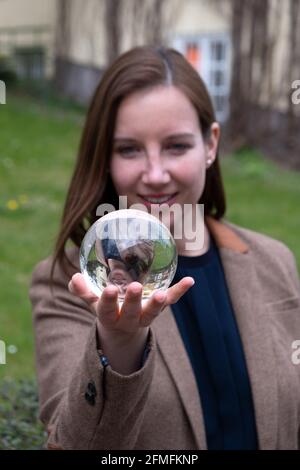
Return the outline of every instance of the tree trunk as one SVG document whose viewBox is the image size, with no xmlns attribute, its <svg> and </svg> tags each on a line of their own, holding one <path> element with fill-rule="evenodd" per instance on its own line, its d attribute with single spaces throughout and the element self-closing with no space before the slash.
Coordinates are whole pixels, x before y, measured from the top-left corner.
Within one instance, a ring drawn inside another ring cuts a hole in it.
<svg viewBox="0 0 300 470">
<path fill-rule="evenodd" d="M 232 31 L 233 59 L 230 104 L 229 135 L 232 142 L 233 146 L 247 145 L 267 131 L 267 121 L 264 120 L 260 122 L 257 119 L 257 107 L 261 105 L 261 97 L 267 87 L 267 72 L 271 70 L 270 62 L 271 58 L 269 43 L 268 17 L 269 11 L 269 0 L 231 0 L 232 12 Z"/>
<path fill-rule="evenodd" d="M 245 5 L 244 1 L 238 0 L 231 0 L 232 12 L 232 30 L 231 34 L 232 38 L 233 58 L 231 82 L 230 103 L 229 134 L 232 146 L 235 146 L 235 142 L 239 140 L 244 133 L 245 129 L 245 124 L 246 118 L 245 113 L 242 70 L 243 60 L 242 45 L 243 27 L 245 12 Z"/>
<path fill-rule="evenodd" d="M 107 54 L 107 64 L 111 64 L 120 53 L 120 46 L 122 37 L 121 18 L 121 0 L 106 0 L 105 9 L 105 20 L 106 36 L 107 46 L 106 50 Z"/>
<path fill-rule="evenodd" d="M 291 87 L 293 81 L 299 78 L 300 74 L 300 59 L 299 55 L 300 43 L 300 36 L 299 32 L 300 26 L 300 0 L 290 0 L 289 17 L 290 17 L 289 34 L 289 56 L 288 79 L 288 97 L 287 95 L 288 103 L 288 130 L 290 134 L 294 135 L 297 125 L 299 126 L 298 119 L 296 115 L 296 107 L 293 103 L 291 97 L 292 92 Z"/>
<path fill-rule="evenodd" d="M 67 58 L 70 50 L 71 40 L 71 10 L 72 6 L 71 4 L 71 0 L 60 0 L 57 4 L 56 32 L 55 45 L 55 50 L 56 58 Z"/>
</svg>

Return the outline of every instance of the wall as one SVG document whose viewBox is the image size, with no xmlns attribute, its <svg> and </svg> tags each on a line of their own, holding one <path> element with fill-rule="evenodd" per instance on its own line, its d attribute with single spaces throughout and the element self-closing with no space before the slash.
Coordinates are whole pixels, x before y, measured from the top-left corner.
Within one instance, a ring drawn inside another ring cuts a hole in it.
<svg viewBox="0 0 300 470">
<path fill-rule="evenodd" d="M 54 30 L 56 14 L 56 0 L 0 0 L 0 54 L 11 54 L 16 47 L 42 45 L 46 51 L 46 75 L 51 76 L 53 72 L 54 34 Z"/>
</svg>

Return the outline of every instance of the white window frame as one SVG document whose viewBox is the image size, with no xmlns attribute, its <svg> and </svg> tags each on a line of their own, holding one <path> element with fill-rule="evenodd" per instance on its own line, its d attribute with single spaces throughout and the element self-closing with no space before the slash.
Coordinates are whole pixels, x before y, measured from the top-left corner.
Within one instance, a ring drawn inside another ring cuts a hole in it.
<svg viewBox="0 0 300 470">
<path fill-rule="evenodd" d="M 186 54 L 186 48 L 187 44 L 192 43 L 198 45 L 201 52 L 201 70 L 198 70 L 203 80 L 206 85 L 214 103 L 217 119 L 222 123 L 226 121 L 229 115 L 229 102 L 231 75 L 231 70 L 232 52 L 230 34 L 225 32 L 223 33 L 208 33 L 192 35 L 188 34 L 184 35 L 178 35 L 171 40 L 172 47 L 179 51 L 184 55 Z M 221 42 L 225 49 L 225 57 L 219 61 L 213 61 L 211 57 L 211 49 L 213 42 Z M 211 80 L 211 72 L 220 70 L 222 72 L 224 77 L 224 84 L 219 86 L 214 85 Z M 218 95 L 224 97 L 224 105 L 223 109 L 216 109 L 215 99 Z"/>
</svg>

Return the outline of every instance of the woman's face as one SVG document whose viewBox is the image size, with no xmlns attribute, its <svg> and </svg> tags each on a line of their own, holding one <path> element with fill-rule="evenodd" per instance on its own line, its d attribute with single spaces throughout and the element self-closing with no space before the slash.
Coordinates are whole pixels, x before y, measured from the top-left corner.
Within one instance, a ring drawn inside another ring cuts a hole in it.
<svg viewBox="0 0 300 470">
<path fill-rule="evenodd" d="M 113 259 L 108 259 L 108 264 L 110 271 L 108 275 L 108 282 L 109 282 L 117 286 L 120 294 L 125 294 L 128 284 L 132 282 L 133 281 L 123 262 Z"/>
<path fill-rule="evenodd" d="M 159 86 L 151 89 L 139 91 L 128 96 L 122 101 L 118 111 L 115 129 L 113 150 L 110 168 L 112 180 L 118 195 L 126 195 L 129 208 L 132 204 L 143 203 L 149 210 L 153 204 L 197 204 L 204 189 L 207 160 L 213 161 L 216 155 L 219 136 L 219 127 L 217 123 L 212 124 L 211 135 L 208 140 L 204 142 L 196 110 L 186 96 L 176 87 Z"/>
</svg>

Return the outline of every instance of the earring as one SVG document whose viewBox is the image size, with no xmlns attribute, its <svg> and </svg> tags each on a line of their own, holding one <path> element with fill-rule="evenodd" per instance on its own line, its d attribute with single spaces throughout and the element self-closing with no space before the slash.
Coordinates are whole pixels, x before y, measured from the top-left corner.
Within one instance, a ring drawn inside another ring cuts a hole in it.
<svg viewBox="0 0 300 470">
<path fill-rule="evenodd" d="M 209 168 L 210 167 L 212 163 L 212 159 L 208 159 L 207 162 L 207 168 Z"/>
</svg>

